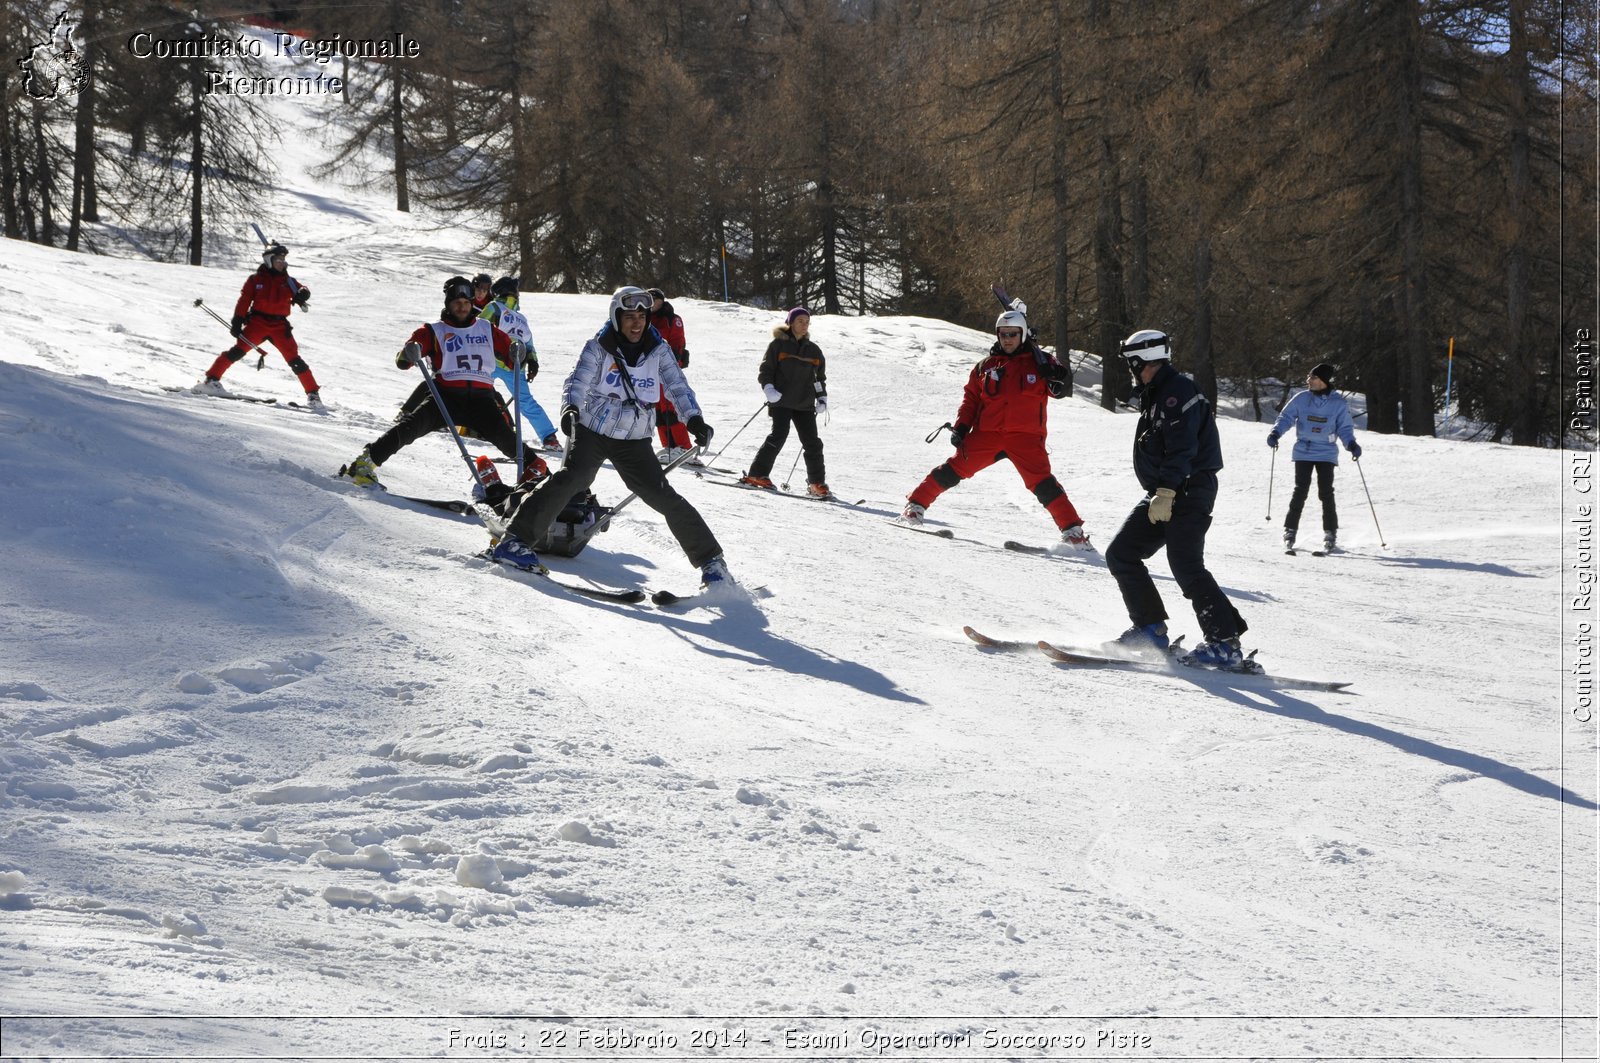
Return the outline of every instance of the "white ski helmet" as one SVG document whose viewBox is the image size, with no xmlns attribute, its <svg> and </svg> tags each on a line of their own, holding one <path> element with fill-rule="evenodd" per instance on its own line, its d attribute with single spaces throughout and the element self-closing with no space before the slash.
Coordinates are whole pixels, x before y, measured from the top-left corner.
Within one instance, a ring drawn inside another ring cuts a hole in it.
<svg viewBox="0 0 1600 1063">
<path fill-rule="evenodd" d="M 1029 325 L 1025 314 L 1017 310 L 1006 310 L 997 317 L 994 328 L 997 332 L 1001 328 L 1017 328 L 1022 330 L 1024 340 L 1029 336 Z"/>
<path fill-rule="evenodd" d="M 643 310 L 648 314 L 653 305 L 653 297 L 645 290 L 635 286 L 627 285 L 617 289 L 612 296 L 610 304 L 610 319 L 613 326 L 620 329 L 620 316 L 622 311 Z"/>
<path fill-rule="evenodd" d="M 1135 332 L 1122 342 L 1121 352 L 1131 371 L 1137 374 L 1144 365 L 1151 362 L 1171 360 L 1171 340 L 1163 331 L 1146 329 Z"/>
</svg>

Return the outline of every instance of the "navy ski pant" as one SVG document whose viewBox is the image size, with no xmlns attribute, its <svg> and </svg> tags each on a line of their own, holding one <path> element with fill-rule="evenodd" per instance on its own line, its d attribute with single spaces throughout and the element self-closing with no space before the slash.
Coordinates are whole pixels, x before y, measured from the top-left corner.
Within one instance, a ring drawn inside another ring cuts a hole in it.
<svg viewBox="0 0 1600 1063">
<path fill-rule="evenodd" d="M 1217 493 L 1215 473 L 1194 473 L 1176 495 L 1170 522 L 1151 524 L 1148 515 L 1149 496 L 1136 505 L 1104 552 L 1109 570 L 1116 580 L 1133 624 L 1140 626 L 1167 620 L 1169 616 L 1145 562 L 1164 547 L 1174 579 L 1193 607 L 1204 638 L 1209 642 L 1240 636 L 1248 626 L 1203 563 L 1205 537 L 1210 526 Z"/>
</svg>

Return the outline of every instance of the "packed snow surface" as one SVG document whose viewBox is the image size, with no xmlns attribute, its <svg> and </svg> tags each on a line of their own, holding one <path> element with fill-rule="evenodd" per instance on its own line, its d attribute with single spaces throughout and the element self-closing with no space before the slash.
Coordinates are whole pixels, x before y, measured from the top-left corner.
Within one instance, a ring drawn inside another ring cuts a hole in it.
<svg viewBox="0 0 1600 1063">
<path fill-rule="evenodd" d="M 672 480 L 710 521 L 736 578 L 767 595 L 674 611 L 585 600 L 478 560 L 488 536 L 477 521 L 367 493 L 331 475 L 384 430 L 416 380 L 391 359 L 412 328 L 435 317 L 446 275 L 510 269 L 479 255 L 480 233 L 306 176 L 319 144 L 290 138 L 268 228 L 314 296 L 295 333 L 332 409 L 310 413 L 278 355 L 238 362 L 224 383 L 274 406 L 181 395 L 230 340 L 193 300 L 227 314 L 256 253 L 246 232 L 202 269 L 0 242 L 0 849 L 0 978 L 6 1056 L 445 1056 L 1334 1057 L 1590 1055 L 1594 996 L 1594 727 L 1574 730 L 1561 706 L 1562 453 L 1362 433 L 1364 460 L 1338 470 L 1343 555 L 1285 557 L 1278 543 L 1290 465 L 1281 451 L 1269 505 L 1268 425 L 1225 417 L 1223 483 L 1207 554 L 1269 672 L 1352 683 L 1332 694 L 1186 670 L 1168 676 L 1051 664 L 1038 654 L 981 651 L 961 633 L 1093 645 L 1127 625 L 1104 565 L 1007 552 L 1002 541 L 1053 542 L 1052 522 L 1004 462 L 947 493 L 928 515 L 958 539 L 909 534 L 885 519 L 949 447 L 923 438 L 954 414 L 967 369 L 988 345 L 987 322 L 816 316 L 812 333 L 828 357 L 827 479 L 856 509 L 739 491 L 684 468 Z M 755 373 L 778 312 L 678 297 L 719 467 L 743 470 L 766 431 Z M 1130 469 L 1133 415 L 1100 409 L 1089 372 L 1050 413 L 1053 466 L 1102 549 L 1140 495 Z M 577 559 L 549 559 L 563 580 L 691 592 L 699 580 L 654 512 L 634 504 Z M 606 295 L 529 294 L 525 301 L 543 366 L 533 393 L 555 414 L 561 378 L 606 314 Z M 400 452 L 381 472 L 396 493 L 464 499 L 467 473 L 449 437 L 437 433 Z M 1161 557 L 1152 563 L 1178 632 L 1199 636 Z M 773 477 L 804 489 L 792 438 Z M 608 468 L 595 485 L 604 502 L 625 494 Z"/>
</svg>

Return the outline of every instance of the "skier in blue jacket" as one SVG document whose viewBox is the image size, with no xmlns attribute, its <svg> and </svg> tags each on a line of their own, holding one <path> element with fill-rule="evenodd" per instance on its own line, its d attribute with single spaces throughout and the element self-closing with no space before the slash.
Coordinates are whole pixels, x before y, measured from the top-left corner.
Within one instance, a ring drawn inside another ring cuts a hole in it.
<svg viewBox="0 0 1600 1063">
<path fill-rule="evenodd" d="M 1345 398 L 1332 388 L 1336 367 L 1324 361 L 1312 368 L 1307 375 L 1307 390 L 1296 395 L 1284 406 L 1267 438 L 1268 446 L 1276 449 L 1281 437 L 1294 425 L 1297 438 L 1291 455 L 1295 464 L 1295 485 L 1285 521 L 1284 540 L 1287 551 L 1294 548 L 1300 516 L 1309 492 L 1311 477 L 1315 470 L 1322 509 L 1325 551 L 1335 550 L 1338 525 L 1334 492 L 1334 472 L 1339 459 L 1337 443 L 1342 443 L 1355 460 L 1359 461 L 1362 451 L 1355 439 L 1352 421 Z"/>
</svg>

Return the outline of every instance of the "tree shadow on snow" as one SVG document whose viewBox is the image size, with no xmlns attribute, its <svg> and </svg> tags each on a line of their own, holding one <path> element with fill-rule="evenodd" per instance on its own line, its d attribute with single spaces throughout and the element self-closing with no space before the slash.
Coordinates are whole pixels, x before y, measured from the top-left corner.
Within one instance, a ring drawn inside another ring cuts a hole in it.
<svg viewBox="0 0 1600 1063">
<path fill-rule="evenodd" d="M 767 666 L 782 672 L 800 674 L 836 683 L 885 700 L 925 705 L 926 701 L 902 691 L 892 679 L 871 667 L 816 651 L 770 633 L 766 616 L 754 602 L 735 601 L 700 607 L 689 613 L 659 612 L 647 618 L 665 627 L 700 652 L 720 658 Z"/>
<path fill-rule="evenodd" d="M 1209 692 L 1250 709 L 1330 727 L 1354 735 L 1385 743 L 1412 755 L 1423 757 L 1474 774 L 1494 779 L 1532 796 L 1560 801 L 1585 810 L 1600 810 L 1599 805 L 1539 776 L 1492 758 L 1403 733 L 1374 723 L 1331 712 L 1282 690 L 1234 681 L 1224 673 L 1199 673 L 1182 676 Z"/>
</svg>

